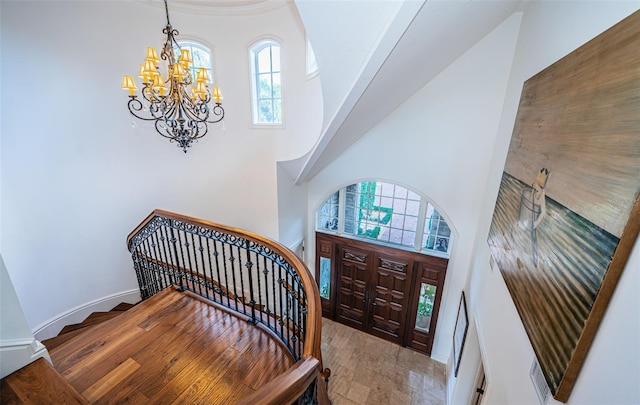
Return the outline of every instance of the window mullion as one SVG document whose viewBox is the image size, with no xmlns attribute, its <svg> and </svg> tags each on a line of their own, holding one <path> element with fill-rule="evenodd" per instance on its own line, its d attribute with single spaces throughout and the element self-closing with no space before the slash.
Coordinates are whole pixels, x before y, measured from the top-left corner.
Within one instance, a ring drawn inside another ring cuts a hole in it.
<svg viewBox="0 0 640 405">
<path fill-rule="evenodd" d="M 338 225 L 337 234 L 341 236 L 344 232 L 345 225 L 344 223 L 345 219 L 346 199 L 346 188 L 342 187 L 339 191 L 338 208 Z"/>
<path fill-rule="evenodd" d="M 420 205 L 417 224 L 416 236 L 414 244 L 414 248 L 417 252 L 421 251 L 424 235 L 424 229 L 426 221 L 426 214 L 427 210 L 428 202 L 422 198 L 420 200 Z"/>
</svg>

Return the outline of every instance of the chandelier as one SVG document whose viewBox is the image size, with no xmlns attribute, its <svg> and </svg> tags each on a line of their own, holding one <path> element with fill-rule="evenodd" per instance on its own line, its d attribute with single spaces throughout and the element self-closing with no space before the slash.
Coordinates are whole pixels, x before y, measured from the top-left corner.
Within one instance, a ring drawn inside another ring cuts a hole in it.
<svg viewBox="0 0 640 405">
<path fill-rule="evenodd" d="M 164 0 L 167 22 L 163 32 L 167 37 L 159 57 L 154 47 L 148 47 L 146 59 L 140 66 L 139 77 L 142 81 L 141 101 L 135 93 L 137 87 L 132 76 L 124 75 L 122 88 L 129 91 L 128 109 L 133 116 L 142 120 L 154 122 L 155 128 L 160 135 L 174 142 L 186 152 L 193 142 L 205 136 L 208 131 L 208 123 L 219 123 L 224 117 L 224 110 L 221 104 L 221 94 L 219 88 L 214 85 L 212 93 L 207 84 L 209 80 L 206 68 L 199 68 L 194 79 L 191 74 L 193 61 L 189 50 L 181 49 L 175 38 L 179 33 L 170 25 L 167 0 Z M 165 75 L 157 68 L 161 57 L 167 64 Z M 175 49 L 180 50 L 180 54 L 176 60 Z"/>
</svg>

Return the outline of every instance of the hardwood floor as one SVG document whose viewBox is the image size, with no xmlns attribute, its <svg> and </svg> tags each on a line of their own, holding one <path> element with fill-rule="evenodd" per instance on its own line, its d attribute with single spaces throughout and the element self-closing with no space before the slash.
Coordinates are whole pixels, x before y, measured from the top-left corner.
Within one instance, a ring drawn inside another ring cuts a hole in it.
<svg viewBox="0 0 640 405">
<path fill-rule="evenodd" d="M 324 366 L 331 368 L 332 372 L 329 384 L 329 397 L 333 405 L 445 405 L 445 365 L 432 360 L 427 356 L 333 321 L 323 318 L 322 347 Z"/>
<path fill-rule="evenodd" d="M 50 354 L 55 367 L 83 397 L 91 403 L 108 404 L 140 403 L 153 404 L 190 403 L 233 404 L 290 367 L 294 362 L 288 351 L 265 332 L 226 312 L 205 303 L 187 294 L 168 289 L 127 311 L 127 315 L 110 320 L 94 327 L 89 331 L 52 350 Z"/>
<path fill-rule="evenodd" d="M 43 386 L 33 376 L 21 375 L 19 380 L 26 385 L 8 391 L 3 380 L 2 403 L 82 403 L 117 404 L 233 404 L 290 367 L 294 362 L 287 350 L 269 335 L 240 319 L 184 293 L 167 290 L 129 310 L 125 318 L 115 318 L 94 326 L 84 334 L 75 337 L 50 351 L 55 367 L 77 392 L 72 394 L 69 401 L 20 401 L 18 395 L 27 398 L 37 392 L 47 395 L 55 388 Z M 379 405 L 444 405 L 445 391 L 445 366 L 421 354 L 324 318 L 322 347 L 325 367 L 333 369 L 329 384 L 329 397 L 334 405 L 372 404 Z M 40 368 L 34 374 L 48 373 Z M 39 366 L 48 366 L 43 360 Z"/>
</svg>

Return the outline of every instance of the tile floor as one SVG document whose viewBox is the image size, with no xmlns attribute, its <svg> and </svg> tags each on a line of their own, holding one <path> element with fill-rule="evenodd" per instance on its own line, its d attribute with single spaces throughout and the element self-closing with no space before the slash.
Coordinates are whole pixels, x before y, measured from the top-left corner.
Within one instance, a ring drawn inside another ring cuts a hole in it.
<svg viewBox="0 0 640 405">
<path fill-rule="evenodd" d="M 445 365 L 437 362 L 424 355 L 330 320 L 323 318 L 322 347 L 324 367 L 329 367 L 332 371 L 329 383 L 329 397 L 334 405 L 441 405 L 445 403 Z"/>
</svg>

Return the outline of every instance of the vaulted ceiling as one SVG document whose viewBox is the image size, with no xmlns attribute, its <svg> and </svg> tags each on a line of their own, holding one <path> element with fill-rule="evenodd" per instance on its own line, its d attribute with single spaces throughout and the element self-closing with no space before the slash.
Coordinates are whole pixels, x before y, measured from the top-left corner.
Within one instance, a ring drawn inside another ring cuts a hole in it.
<svg viewBox="0 0 640 405">
<path fill-rule="evenodd" d="M 313 150 L 301 160 L 296 182 L 301 183 L 311 178 L 330 162 L 480 40 L 521 7 L 523 1 L 450 1 L 446 0 L 420 1 L 406 1 L 396 8 L 396 14 L 383 24 L 377 23 L 386 31 L 382 32 L 370 32 L 373 25 L 360 20 L 350 25 L 338 17 L 339 24 L 317 22 L 317 16 L 332 14 L 340 16 L 345 2 L 296 0 L 299 11 L 315 52 L 321 72 L 322 87 L 325 94 L 342 91 L 343 98 L 325 99 L 325 126 Z M 377 8 L 381 9 L 397 2 L 357 1 L 346 1 L 353 7 L 361 7 L 362 15 L 370 15 L 375 23 L 378 15 L 371 12 Z M 370 42 L 375 48 L 368 51 L 365 60 L 349 60 L 349 56 L 363 55 L 360 49 L 364 43 L 360 37 L 366 33 L 379 37 Z M 344 83 L 345 67 L 351 63 L 361 65 L 358 74 L 342 89 L 334 90 L 335 83 Z M 335 58 L 333 52 L 337 47 L 342 49 L 341 58 Z M 327 110 L 336 112 L 327 117 Z"/>
</svg>

